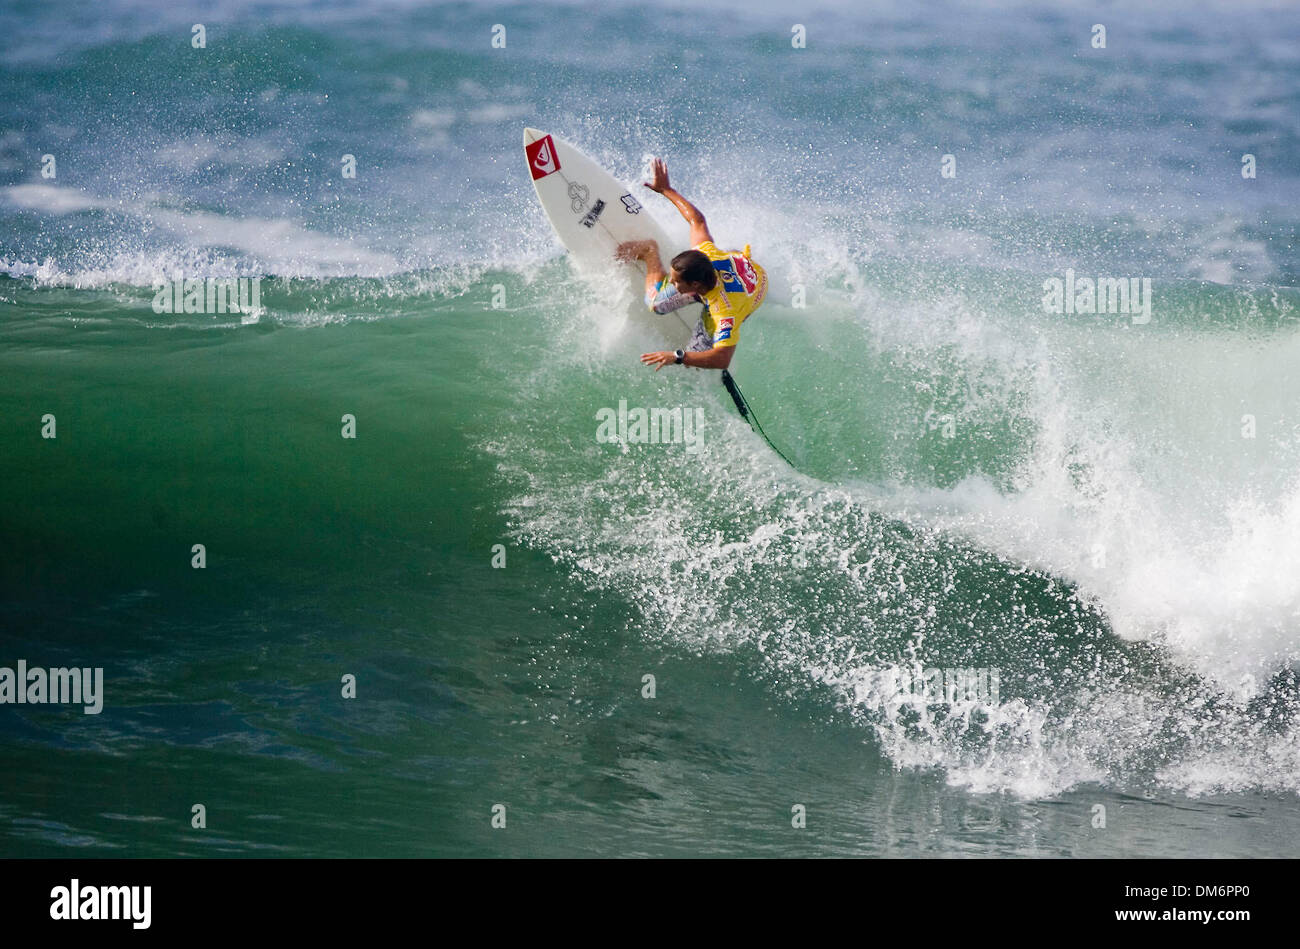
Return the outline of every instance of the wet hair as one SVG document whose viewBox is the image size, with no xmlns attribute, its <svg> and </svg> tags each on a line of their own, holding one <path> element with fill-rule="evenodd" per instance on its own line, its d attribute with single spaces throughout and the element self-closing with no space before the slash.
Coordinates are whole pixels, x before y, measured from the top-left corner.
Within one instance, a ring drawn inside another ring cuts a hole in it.
<svg viewBox="0 0 1300 949">
<path fill-rule="evenodd" d="M 692 283 L 702 285 L 706 291 L 713 289 L 717 282 L 717 275 L 708 257 L 699 250 L 692 249 L 682 252 L 672 259 L 671 266 L 681 278 Z"/>
</svg>

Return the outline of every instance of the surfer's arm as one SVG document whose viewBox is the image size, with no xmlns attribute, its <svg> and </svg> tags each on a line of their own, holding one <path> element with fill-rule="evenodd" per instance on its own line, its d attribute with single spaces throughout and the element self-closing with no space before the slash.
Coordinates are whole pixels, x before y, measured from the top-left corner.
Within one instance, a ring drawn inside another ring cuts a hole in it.
<svg viewBox="0 0 1300 949">
<path fill-rule="evenodd" d="M 646 264 L 646 293 L 648 298 L 654 295 L 660 282 L 666 275 L 660 256 L 657 242 L 652 240 L 622 242 L 617 248 L 616 255 L 619 259 L 626 260 L 638 259 Z"/>
<path fill-rule="evenodd" d="M 708 228 L 706 219 L 700 210 L 686 199 L 670 185 L 666 165 L 662 160 L 655 158 L 652 164 L 652 181 L 646 183 L 646 187 L 659 193 L 672 202 L 690 226 L 690 241 L 693 246 L 698 246 L 701 242 L 713 240 Z"/>
<path fill-rule="evenodd" d="M 705 241 L 712 242 L 712 237 L 703 214 L 692 204 L 673 188 L 665 187 L 660 193 L 671 201 L 690 225 L 690 241 L 693 247 Z"/>
<path fill-rule="evenodd" d="M 708 350 L 686 352 L 684 355 L 683 364 L 692 367 L 710 369 L 724 369 L 728 368 L 734 354 L 735 346 L 715 347 Z"/>
<path fill-rule="evenodd" d="M 701 351 L 689 351 L 684 353 L 683 365 L 707 369 L 728 369 L 734 353 L 735 346 L 727 346 Z M 641 360 L 645 365 L 655 367 L 656 371 L 664 367 L 675 363 L 675 352 L 654 352 L 641 355 Z"/>
</svg>

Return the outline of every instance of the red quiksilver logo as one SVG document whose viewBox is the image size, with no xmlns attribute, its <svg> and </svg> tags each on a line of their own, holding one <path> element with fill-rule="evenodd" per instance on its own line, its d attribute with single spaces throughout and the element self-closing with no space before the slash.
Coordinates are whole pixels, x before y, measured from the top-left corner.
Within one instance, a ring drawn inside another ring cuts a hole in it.
<svg viewBox="0 0 1300 949">
<path fill-rule="evenodd" d="M 549 134 L 525 147 L 533 181 L 539 179 L 559 170 L 560 165 L 551 136 Z"/>
<path fill-rule="evenodd" d="M 757 274 L 749 260 L 742 255 L 733 255 L 731 259 L 735 265 L 736 272 L 744 286 L 746 293 L 752 295 L 758 283 Z"/>
</svg>

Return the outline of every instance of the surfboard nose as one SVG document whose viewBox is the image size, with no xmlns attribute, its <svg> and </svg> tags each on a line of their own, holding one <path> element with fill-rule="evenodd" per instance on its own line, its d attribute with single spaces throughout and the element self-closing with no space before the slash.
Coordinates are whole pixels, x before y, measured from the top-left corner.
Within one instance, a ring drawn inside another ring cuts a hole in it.
<svg viewBox="0 0 1300 949">
<path fill-rule="evenodd" d="M 523 134 L 523 141 L 526 146 L 544 137 L 546 133 L 530 127 L 525 127 Z"/>
</svg>

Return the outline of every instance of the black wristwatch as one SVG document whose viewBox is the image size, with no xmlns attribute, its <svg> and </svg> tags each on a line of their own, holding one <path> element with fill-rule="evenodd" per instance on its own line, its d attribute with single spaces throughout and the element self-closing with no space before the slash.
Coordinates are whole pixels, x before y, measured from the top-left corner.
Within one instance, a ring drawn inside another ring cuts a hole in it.
<svg viewBox="0 0 1300 949">
<path fill-rule="evenodd" d="M 684 356 L 685 354 L 683 350 L 679 349 L 675 351 L 675 364 L 684 364 Z"/>
</svg>

